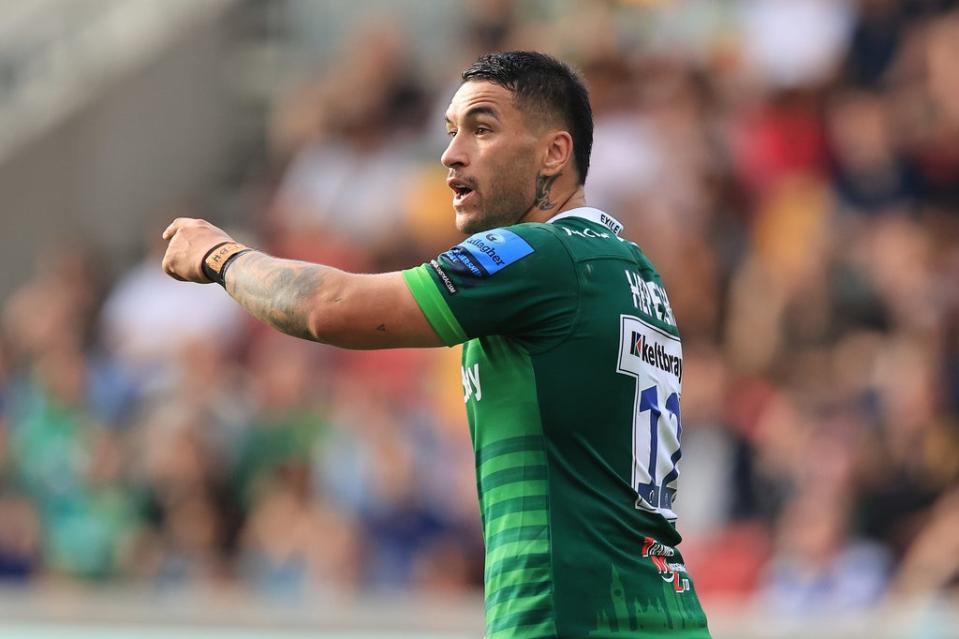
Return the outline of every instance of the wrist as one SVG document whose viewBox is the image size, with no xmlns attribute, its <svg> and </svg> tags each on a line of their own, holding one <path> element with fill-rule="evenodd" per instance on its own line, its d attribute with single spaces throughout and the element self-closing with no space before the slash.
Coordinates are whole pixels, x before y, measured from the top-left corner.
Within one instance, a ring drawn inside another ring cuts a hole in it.
<svg viewBox="0 0 959 639">
<path fill-rule="evenodd" d="M 227 269 L 237 257 L 245 253 L 255 250 L 242 244 L 232 241 L 226 241 L 213 246 L 204 256 L 201 265 L 203 274 L 211 281 L 225 287 L 225 276 Z"/>
</svg>

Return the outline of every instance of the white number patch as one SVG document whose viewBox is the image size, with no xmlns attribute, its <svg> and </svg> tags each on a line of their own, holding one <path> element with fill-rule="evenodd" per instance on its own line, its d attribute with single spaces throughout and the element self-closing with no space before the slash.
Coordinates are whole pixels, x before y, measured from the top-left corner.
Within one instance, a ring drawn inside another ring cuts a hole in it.
<svg viewBox="0 0 959 639">
<path fill-rule="evenodd" d="M 636 379 L 633 419 L 633 453 L 632 484 L 637 493 L 636 507 L 660 513 L 668 519 L 673 520 L 677 517 L 672 509 L 679 474 L 678 463 L 681 457 L 680 439 L 682 430 L 680 412 L 680 400 L 683 363 L 681 343 L 679 339 L 633 316 L 621 315 L 620 320 L 620 350 L 616 372 Z"/>
</svg>

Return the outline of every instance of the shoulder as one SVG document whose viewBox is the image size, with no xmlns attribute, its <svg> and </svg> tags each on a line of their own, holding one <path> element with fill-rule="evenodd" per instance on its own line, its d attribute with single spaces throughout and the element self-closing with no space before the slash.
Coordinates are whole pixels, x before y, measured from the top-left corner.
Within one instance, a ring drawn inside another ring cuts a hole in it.
<svg viewBox="0 0 959 639">
<path fill-rule="evenodd" d="M 539 222 L 525 222 L 498 229 L 494 229 L 494 232 L 503 231 L 510 231 L 532 243 L 537 243 L 549 245 L 555 243 L 559 236 L 556 232 L 556 228 L 554 224 Z"/>
<path fill-rule="evenodd" d="M 553 222 L 533 225 L 539 227 L 536 231 L 549 238 L 552 244 L 562 246 L 575 263 L 604 258 L 611 258 L 634 261 L 635 245 L 617 234 L 616 230 L 597 219 L 587 219 L 575 216 L 558 219 Z M 611 221 L 618 226 L 618 222 Z"/>
<path fill-rule="evenodd" d="M 559 237 L 549 225 L 538 223 L 526 223 L 505 227 L 500 227 L 476 233 L 463 240 L 454 250 L 468 255 L 482 265 L 489 275 L 517 263 L 522 262 L 526 267 L 549 260 L 568 258 L 567 253 Z"/>
<path fill-rule="evenodd" d="M 559 226 L 550 223 L 530 222 L 509 226 L 499 230 L 510 231 L 525 241 L 537 251 L 556 256 L 568 255 L 569 249 L 562 230 Z"/>
</svg>

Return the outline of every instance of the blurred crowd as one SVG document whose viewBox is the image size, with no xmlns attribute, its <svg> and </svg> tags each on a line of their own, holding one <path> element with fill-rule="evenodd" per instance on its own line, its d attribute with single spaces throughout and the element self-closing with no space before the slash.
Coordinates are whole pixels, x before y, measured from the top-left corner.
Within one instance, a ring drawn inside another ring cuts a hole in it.
<svg viewBox="0 0 959 639">
<path fill-rule="evenodd" d="M 561 12 L 544 4 L 496 0 L 464 4 L 455 48 L 444 60 L 421 60 L 398 20 L 365 22 L 334 58 L 279 97 L 268 124 L 269 158 L 242 189 L 258 212 L 239 234 L 270 253 L 366 272 L 411 267 L 458 241 L 439 155 L 445 143 L 442 115 L 463 68 L 483 51 L 530 48 L 554 53 L 582 69 L 594 103 L 595 143 L 587 194 L 590 203 L 615 215 L 662 272 L 684 340 L 688 370 L 683 396 L 684 450 L 677 507 L 684 554 L 701 595 L 759 602 L 784 615 L 856 610 L 900 596 L 959 594 L 959 7 L 939 0 L 804 0 L 569 3 Z M 0 344 L 0 581 L 133 582 L 164 588 L 238 586 L 284 600 L 394 590 L 452 593 L 481 589 L 483 561 L 472 457 L 459 386 L 458 349 L 350 352 L 289 339 L 247 318 L 219 287 L 177 283 L 160 272 L 159 219 L 142 262 L 111 278 L 86 247 L 59 246 L 39 257 L 35 276 L 4 302 Z"/>
</svg>

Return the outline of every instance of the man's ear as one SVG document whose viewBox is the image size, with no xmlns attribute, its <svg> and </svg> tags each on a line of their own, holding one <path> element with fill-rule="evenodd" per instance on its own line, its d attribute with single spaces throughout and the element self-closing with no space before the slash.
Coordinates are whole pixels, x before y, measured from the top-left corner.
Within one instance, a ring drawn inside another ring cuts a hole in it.
<svg viewBox="0 0 959 639">
<path fill-rule="evenodd" d="M 557 130 L 550 133 L 545 150 L 545 155 L 542 166 L 541 175 L 549 176 L 556 175 L 563 171 L 567 164 L 571 163 L 573 151 L 573 142 L 571 136 L 567 131 L 561 130 Z"/>
</svg>

